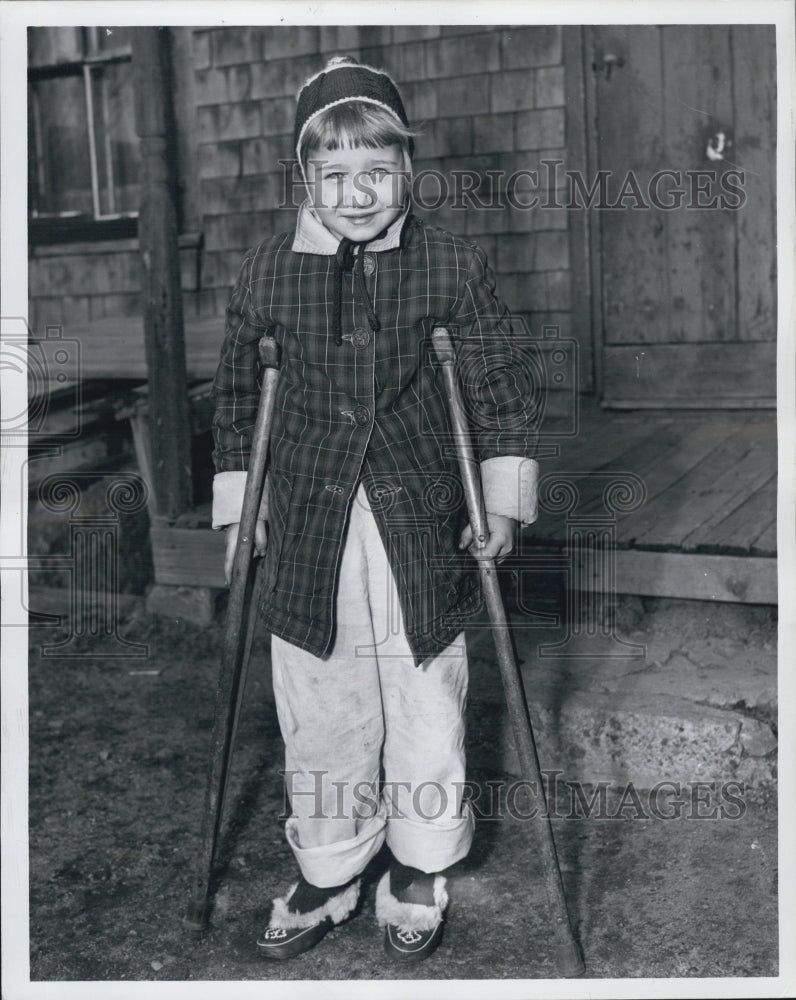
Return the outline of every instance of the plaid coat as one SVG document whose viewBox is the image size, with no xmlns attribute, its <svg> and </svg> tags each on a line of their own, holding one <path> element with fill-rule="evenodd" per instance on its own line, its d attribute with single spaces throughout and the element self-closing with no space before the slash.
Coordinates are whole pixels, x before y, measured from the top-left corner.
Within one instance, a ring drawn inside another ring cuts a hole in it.
<svg viewBox="0 0 796 1000">
<path fill-rule="evenodd" d="M 365 485 L 395 578 L 408 641 L 418 662 L 444 649 L 481 604 L 473 557 L 458 551 L 458 538 L 467 518 L 442 380 L 428 337 L 434 324 L 444 324 L 454 333 L 465 401 L 469 408 L 478 458 L 531 456 L 535 439 L 531 394 L 517 379 L 510 318 L 496 297 L 484 253 L 475 245 L 409 216 L 396 249 L 364 254 L 364 274 L 380 329 L 372 331 L 352 272 L 342 273 L 342 345 L 334 344 L 331 309 L 335 256 L 292 252 L 293 232 L 274 236 L 247 253 L 227 311 L 225 338 L 215 382 L 214 461 L 218 472 L 246 470 L 259 394 L 258 340 L 270 329 L 282 347 L 282 364 L 269 457 L 268 496 L 269 530 L 261 610 L 270 631 L 320 657 L 333 643 L 337 576 L 348 513 L 360 481 Z"/>
</svg>

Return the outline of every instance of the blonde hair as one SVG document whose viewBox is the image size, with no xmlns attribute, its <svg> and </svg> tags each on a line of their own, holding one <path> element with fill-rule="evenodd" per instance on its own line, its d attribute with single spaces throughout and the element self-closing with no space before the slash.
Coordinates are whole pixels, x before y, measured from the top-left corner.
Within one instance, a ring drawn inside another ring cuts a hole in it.
<svg viewBox="0 0 796 1000">
<path fill-rule="evenodd" d="M 306 168 L 309 152 L 314 149 L 334 150 L 344 148 L 377 148 L 398 144 L 402 147 L 408 161 L 410 153 L 410 141 L 418 132 L 406 126 L 389 110 L 364 101 L 347 101 L 327 107 L 308 122 L 301 137 L 298 154 L 302 168 Z"/>
</svg>

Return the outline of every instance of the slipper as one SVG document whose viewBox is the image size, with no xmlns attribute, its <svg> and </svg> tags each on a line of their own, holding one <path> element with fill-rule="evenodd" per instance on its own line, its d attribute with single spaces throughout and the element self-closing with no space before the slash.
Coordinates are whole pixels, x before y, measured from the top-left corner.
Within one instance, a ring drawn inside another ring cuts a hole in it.
<svg viewBox="0 0 796 1000">
<path fill-rule="evenodd" d="M 448 895 L 445 888 L 446 878 L 438 874 L 434 879 L 433 892 L 434 905 L 402 902 L 393 895 L 390 886 L 390 874 L 389 869 L 379 882 L 376 898 L 376 914 L 379 925 L 385 927 L 384 949 L 391 958 L 407 962 L 419 962 L 429 957 L 437 949 L 442 937 L 444 918 L 444 911 L 448 904 Z"/>
<path fill-rule="evenodd" d="M 274 899 L 271 916 L 268 925 L 256 942 L 262 956 L 271 959 L 282 960 L 292 958 L 314 947 L 333 927 L 346 919 L 355 908 L 359 897 L 360 880 L 357 879 L 327 900 L 323 905 L 303 913 L 289 910 L 290 901 L 299 884 L 291 886 L 286 897 Z"/>
</svg>

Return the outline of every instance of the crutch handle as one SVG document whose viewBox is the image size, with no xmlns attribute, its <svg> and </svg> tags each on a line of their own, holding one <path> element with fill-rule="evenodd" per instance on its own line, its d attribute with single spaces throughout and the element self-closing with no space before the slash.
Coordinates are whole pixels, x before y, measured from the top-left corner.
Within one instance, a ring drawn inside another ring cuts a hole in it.
<svg viewBox="0 0 796 1000">
<path fill-rule="evenodd" d="M 261 366 L 279 370 L 280 360 L 280 353 L 279 346 L 273 336 L 265 335 L 259 342 L 258 347 Z"/>
<path fill-rule="evenodd" d="M 455 363 L 455 353 L 450 335 L 447 328 L 442 326 L 435 326 L 432 331 L 432 344 L 440 364 Z"/>
<path fill-rule="evenodd" d="M 489 540 L 489 529 L 480 484 L 480 467 L 473 450 L 467 417 L 458 388 L 455 350 L 448 329 L 437 325 L 432 332 L 432 344 L 442 369 L 449 406 L 451 423 L 458 455 L 460 470 L 472 533 L 474 547 L 479 550 L 484 548 Z"/>
</svg>

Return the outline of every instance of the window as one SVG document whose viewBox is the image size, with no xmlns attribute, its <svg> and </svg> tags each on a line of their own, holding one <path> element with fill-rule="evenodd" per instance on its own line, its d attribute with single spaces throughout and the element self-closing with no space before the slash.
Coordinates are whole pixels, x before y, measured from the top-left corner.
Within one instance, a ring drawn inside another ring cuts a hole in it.
<svg viewBox="0 0 796 1000">
<path fill-rule="evenodd" d="M 28 34 L 28 143 L 29 235 L 31 244 L 136 235 L 139 198 L 139 143 L 135 130 L 131 62 L 130 27 L 70 27 L 66 28 L 30 28 Z"/>
</svg>

